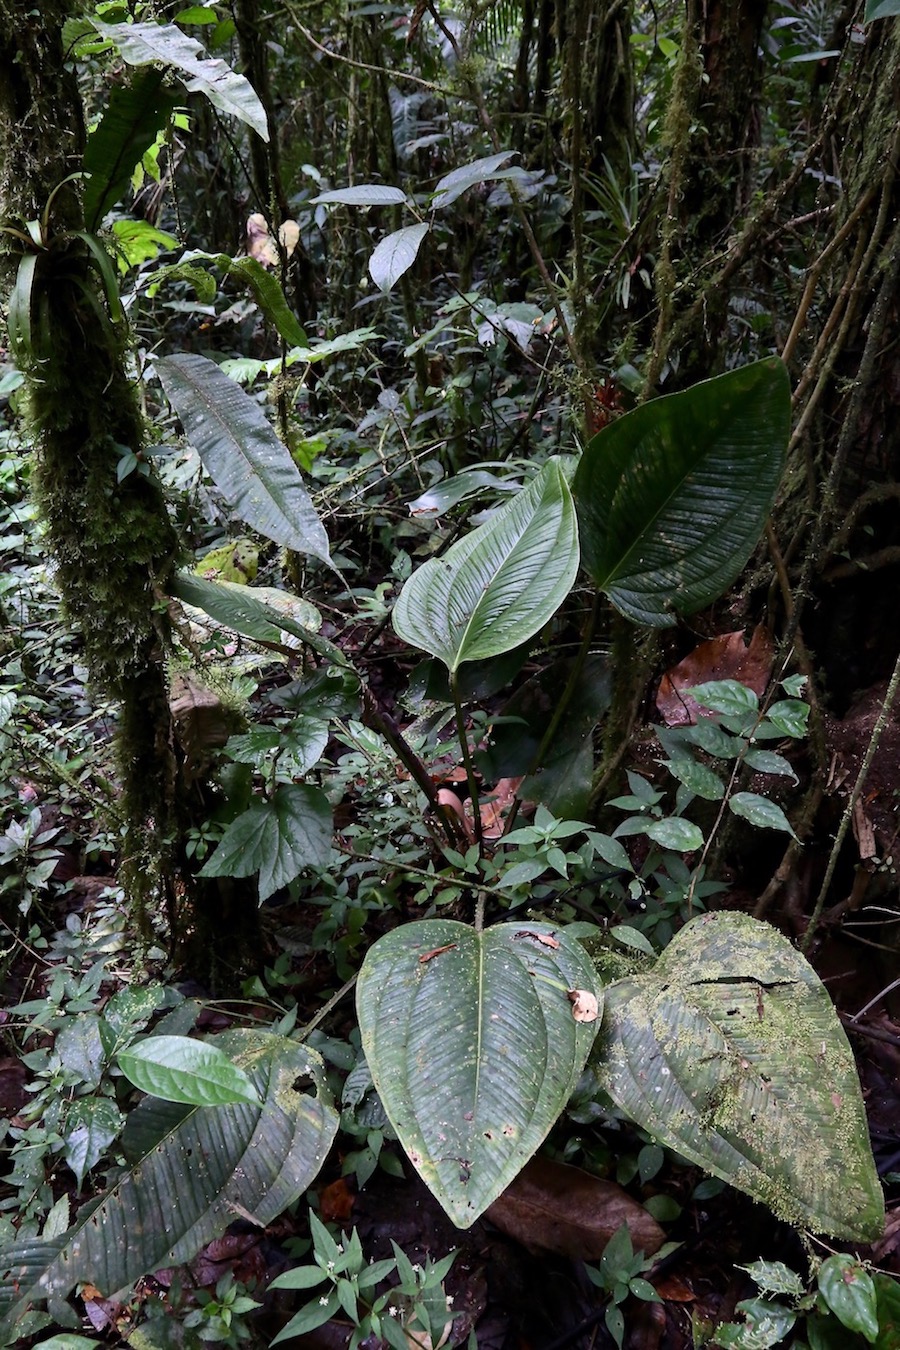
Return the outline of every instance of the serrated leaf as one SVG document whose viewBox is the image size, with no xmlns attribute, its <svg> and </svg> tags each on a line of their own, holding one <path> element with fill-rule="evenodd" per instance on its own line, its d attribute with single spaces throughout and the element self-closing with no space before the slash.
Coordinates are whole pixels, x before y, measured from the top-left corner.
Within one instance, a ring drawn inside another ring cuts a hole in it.
<svg viewBox="0 0 900 1350">
<path fill-rule="evenodd" d="M 777 804 L 758 794 L 747 792 L 733 794 L 728 801 L 729 808 L 734 814 L 747 820 L 752 824 L 759 827 L 781 830 L 790 834 L 796 838 L 793 830 L 783 811 Z"/>
<path fill-rule="evenodd" d="M 125 1118 L 112 1099 L 101 1097 L 88 1097 L 75 1100 L 66 1113 L 63 1137 L 65 1142 L 64 1155 L 65 1161 L 75 1175 L 79 1191 L 83 1183 L 84 1176 L 99 1162 L 110 1145 L 118 1137 L 124 1126 Z"/>
<path fill-rule="evenodd" d="M 173 67 L 189 92 L 200 92 L 220 110 L 246 123 L 265 141 L 270 140 L 265 110 L 257 95 L 245 77 L 236 73 L 223 60 L 209 57 L 201 44 L 174 25 L 149 23 L 109 24 L 91 17 L 90 22 L 101 36 L 114 43 L 124 61 L 130 65 L 143 66 L 158 62 Z"/>
<path fill-rule="evenodd" d="M 204 465 L 238 516 L 275 543 L 330 563 L 328 537 L 287 448 L 278 439 L 259 406 L 210 360 L 195 354 L 184 354 L 159 360 L 155 365 L 165 392 L 184 426 L 185 436 L 195 448 Z"/>
<path fill-rule="evenodd" d="M 363 207 L 403 204 L 406 200 L 406 194 L 398 188 L 380 184 L 363 184 L 356 186 L 326 191 L 310 199 L 310 205 L 329 204 L 340 204 Z"/>
<path fill-rule="evenodd" d="M 91 1281 L 109 1298 L 127 1289 L 144 1273 L 189 1262 L 205 1244 L 224 1233 L 243 1208 L 263 1226 L 271 1222 L 307 1188 L 320 1169 L 336 1133 L 338 1118 L 327 1091 L 322 1062 L 315 1052 L 284 1037 L 239 1028 L 212 1040 L 251 1078 L 263 1103 L 191 1108 L 146 1098 L 129 1116 L 125 1140 L 138 1159 L 67 1235 L 52 1242 L 23 1241 L 5 1249 L 0 1264 L 0 1344 L 15 1343 L 17 1322 L 34 1300 L 64 1298 L 77 1281 Z M 312 1091 L 300 1090 L 304 1080 L 312 1080 Z"/>
<path fill-rule="evenodd" d="M 414 263 L 422 243 L 430 228 L 429 223 L 418 223 L 403 228 L 388 235 L 380 241 L 369 258 L 368 269 L 373 281 L 383 292 L 388 293 L 396 282 Z"/>
<path fill-rule="evenodd" d="M 118 1053 L 118 1065 L 125 1077 L 138 1089 L 165 1101 L 200 1106 L 220 1106 L 241 1102 L 259 1103 L 258 1092 L 245 1072 L 237 1067 L 221 1050 L 211 1043 L 180 1036 L 162 1035 L 147 1038 Z"/>
<path fill-rule="evenodd" d="M 429 920 L 401 926 L 379 940 L 367 953 L 357 984 L 357 1008 L 364 1052 L 383 1106 L 412 1163 L 457 1226 L 468 1228 L 516 1175 L 547 1134 L 577 1082 L 599 1022 L 577 1022 L 567 991 L 583 990 L 603 1000 L 593 967 L 581 945 L 544 923 L 502 924 L 481 933 L 451 920 Z"/>
<path fill-rule="evenodd" d="M 693 920 L 674 938 L 650 972 L 607 986 L 605 1020 L 592 1058 L 602 1086 L 621 1109 L 657 1141 L 766 1204 L 782 1219 L 842 1238 L 870 1242 L 884 1230 L 884 1202 L 869 1143 L 867 1122 L 852 1053 L 827 993 L 808 963 L 781 934 L 767 925 L 738 913 L 715 913 Z"/>
<path fill-rule="evenodd" d="M 696 385 L 687 391 L 652 400 L 610 424 L 587 444 L 573 482 L 585 566 L 597 585 L 624 615 L 636 622 L 658 627 L 674 623 L 676 614 L 690 614 L 713 602 L 734 581 L 755 547 L 768 517 L 785 461 L 790 417 L 790 382 L 782 361 L 769 358 Z"/>
<path fill-rule="evenodd" d="M 440 209 L 449 205 L 471 187 L 501 176 L 497 171 L 512 157 L 514 151 L 505 151 L 488 156 L 459 167 L 441 178 L 437 184 L 430 203 L 433 209 Z"/>
<path fill-rule="evenodd" d="M 142 71 L 128 84 L 112 86 L 107 106 L 98 125 L 88 138 L 84 155 L 84 169 L 90 176 L 84 192 L 84 217 L 87 230 L 95 231 L 105 215 L 126 193 L 134 170 L 167 123 L 178 101 L 164 86 L 162 71 L 151 69 Z"/>
<path fill-rule="evenodd" d="M 575 514 L 566 478 L 558 459 L 549 461 L 533 481 L 483 525 L 452 546 L 442 558 L 428 560 L 406 582 L 393 611 L 393 625 L 400 638 L 436 656 L 454 673 L 464 661 L 482 660 L 511 650 L 531 638 L 553 615 L 570 591 L 578 568 L 578 541 Z"/>
<path fill-rule="evenodd" d="M 280 784 L 269 799 L 257 799 L 228 826 L 216 849 L 198 875 L 246 877 L 259 872 L 259 899 L 261 903 L 277 890 L 289 884 L 305 867 L 324 867 L 329 860 L 332 836 L 332 813 L 327 798 L 319 788 L 306 784 Z"/>
</svg>

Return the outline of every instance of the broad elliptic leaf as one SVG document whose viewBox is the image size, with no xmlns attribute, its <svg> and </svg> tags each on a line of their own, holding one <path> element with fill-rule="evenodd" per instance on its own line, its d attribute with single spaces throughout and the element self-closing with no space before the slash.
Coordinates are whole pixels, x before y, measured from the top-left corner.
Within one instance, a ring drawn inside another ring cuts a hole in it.
<svg viewBox="0 0 900 1350">
<path fill-rule="evenodd" d="M 458 1228 L 468 1228 L 508 1185 L 539 1146 L 574 1090 L 600 1021 L 577 1021 L 570 993 L 580 989 L 600 1000 L 601 992 L 591 962 L 579 944 L 561 931 L 541 923 L 501 924 L 481 933 L 456 921 L 437 919 L 403 925 L 377 941 L 367 954 L 357 982 L 357 1011 L 366 1058 L 385 1111 L 412 1163 Z"/>
<path fill-rule="evenodd" d="M 746 819 L 758 827 L 782 830 L 794 836 L 794 832 L 782 809 L 777 804 L 758 794 L 747 792 L 733 794 L 727 802 L 732 813 Z"/>
<path fill-rule="evenodd" d="M 734 581 L 755 547 L 770 511 L 785 462 L 790 418 L 790 384 L 783 362 L 771 357 L 646 404 L 601 430 L 587 445 L 573 482 L 585 566 L 597 585 L 623 614 L 637 623 L 660 627 L 674 623 L 677 614 L 690 614 L 713 602 Z"/>
<path fill-rule="evenodd" d="M 186 571 L 177 573 L 170 586 L 171 593 L 186 604 L 200 610 L 216 622 L 252 640 L 282 646 L 292 645 L 285 642 L 285 633 L 338 665 L 347 666 L 347 661 L 338 647 L 318 635 L 321 617 L 315 607 L 300 598 L 275 588 L 249 586 L 241 584 L 205 579 Z"/>
<path fill-rule="evenodd" d="M 38 1299 L 63 1298 L 78 1281 L 90 1281 L 108 1298 L 126 1290 L 144 1273 L 189 1262 L 205 1244 L 222 1234 L 237 1217 L 251 1215 L 261 1228 L 275 1219 L 312 1183 L 328 1153 L 339 1122 L 328 1092 L 322 1062 L 316 1052 L 287 1038 L 239 1028 L 215 1037 L 213 1042 L 250 1076 L 262 1105 L 243 1103 L 218 1107 L 189 1107 L 147 1098 L 130 1114 L 122 1144 L 133 1162 L 95 1206 L 64 1237 L 45 1243 L 33 1238 L 6 1248 L 0 1258 L 0 1345 L 16 1343 L 16 1324 L 31 1304 Z"/>
<path fill-rule="evenodd" d="M 606 989 L 606 1011 L 594 1058 L 601 1084 L 618 1106 L 657 1141 L 762 1202 L 783 1220 L 852 1241 L 872 1241 L 884 1231 L 884 1202 L 869 1143 L 867 1121 L 852 1053 L 828 994 L 809 964 L 776 929 L 742 914 L 718 912 L 694 919 L 673 939 L 650 972 L 614 983 Z"/>
<path fill-rule="evenodd" d="M 878 19 L 900 16 L 900 0 L 866 0 L 864 15 L 864 22 L 868 23 Z"/>
<path fill-rule="evenodd" d="M 163 1035 L 146 1038 L 119 1052 L 118 1065 L 125 1077 L 137 1088 L 162 1100 L 190 1105 L 221 1106 L 243 1101 L 258 1105 L 259 1095 L 248 1075 L 214 1044 L 184 1036 Z"/>
<path fill-rule="evenodd" d="M 504 151 L 485 157 L 466 165 L 461 166 L 441 178 L 437 184 L 433 194 L 431 204 L 435 210 L 448 206 L 469 188 L 502 175 L 497 172 L 513 155 L 514 151 Z"/>
<path fill-rule="evenodd" d="M 328 862 L 332 838 L 332 811 L 322 790 L 309 784 L 280 784 L 269 799 L 258 798 L 228 826 L 216 849 L 198 875 L 246 877 L 258 871 L 259 899 L 261 903 L 277 890 L 290 884 L 305 867 L 322 867 Z"/>
<path fill-rule="evenodd" d="M 183 425 L 186 438 L 193 445 L 205 467 L 238 516 L 257 531 L 280 545 L 330 562 L 328 538 L 287 448 L 279 440 L 259 406 L 209 359 L 193 354 L 183 354 L 159 360 L 155 366 L 166 394 Z"/>
<path fill-rule="evenodd" d="M 860 1333 L 870 1343 L 876 1342 L 879 1334 L 879 1324 L 876 1289 L 872 1277 L 858 1260 L 845 1252 L 830 1256 L 824 1261 L 817 1274 L 818 1288 L 827 1305 L 846 1329 Z"/>
<path fill-rule="evenodd" d="M 90 23 L 103 37 L 114 43 L 126 64 L 137 66 L 159 63 L 173 67 L 189 92 L 199 92 L 224 113 L 234 116 L 248 125 L 265 141 L 269 140 L 267 118 L 263 105 L 247 79 L 234 71 L 223 60 L 209 57 L 200 43 L 174 25 L 148 23 L 110 24 L 91 17 Z"/>
<path fill-rule="evenodd" d="M 389 234 L 380 241 L 369 258 L 368 269 L 376 285 L 385 293 L 389 292 L 395 283 L 414 263 L 421 245 L 430 228 L 427 223 L 416 223 Z"/>
<path fill-rule="evenodd" d="M 532 481 L 486 523 L 455 544 L 442 557 L 425 562 L 406 582 L 393 611 L 394 628 L 402 639 L 441 659 L 452 673 L 465 661 L 483 660 L 507 652 L 525 642 L 547 623 L 570 591 L 578 568 L 578 533 L 571 495 L 561 463 L 553 458 Z"/>
<path fill-rule="evenodd" d="M 326 191 L 309 200 L 311 205 L 328 204 L 340 204 L 363 207 L 403 204 L 406 200 L 406 194 L 398 188 L 380 184 L 363 184 L 356 186 Z"/>
<path fill-rule="evenodd" d="M 98 125 L 88 138 L 83 161 L 85 170 L 90 176 L 84 195 L 84 217 L 87 230 L 95 231 L 106 213 L 124 196 L 135 168 L 167 123 L 178 101 L 163 85 L 163 73 L 155 68 L 139 72 L 131 83 L 112 86 L 108 104 Z"/>
</svg>

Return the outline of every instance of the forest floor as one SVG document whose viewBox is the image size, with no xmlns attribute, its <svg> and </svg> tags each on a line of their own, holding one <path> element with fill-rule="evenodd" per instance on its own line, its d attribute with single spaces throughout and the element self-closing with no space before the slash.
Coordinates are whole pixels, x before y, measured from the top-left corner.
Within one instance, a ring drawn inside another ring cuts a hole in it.
<svg viewBox="0 0 900 1350">
<path fill-rule="evenodd" d="M 357 1228 L 368 1261 L 390 1257 L 394 1240 L 414 1262 L 458 1252 L 444 1287 L 453 1300 L 451 1344 L 464 1344 L 473 1331 L 479 1350 L 583 1350 L 615 1344 L 604 1322 L 608 1298 L 588 1277 L 582 1258 L 598 1258 L 611 1220 L 590 1173 L 560 1163 L 580 1127 L 564 1116 L 514 1195 L 467 1231 L 456 1230 L 398 1150 L 391 1173 L 378 1168 L 361 1188 L 345 1171 L 346 1141 L 339 1141 L 315 1186 L 321 1216 L 348 1231 Z M 839 870 L 834 894 L 844 896 L 828 913 L 811 959 L 837 1006 L 859 1066 L 875 1157 L 889 1200 L 886 1234 L 874 1247 L 851 1250 L 886 1274 L 900 1277 L 900 1203 L 900 1149 L 900 990 L 896 990 L 897 878 L 892 854 L 896 846 L 900 773 L 900 723 L 888 724 L 854 820 L 852 856 Z M 681 1244 L 646 1274 L 662 1301 L 625 1303 L 625 1346 L 633 1350 L 683 1350 L 703 1343 L 717 1323 L 734 1319 L 736 1305 L 756 1292 L 743 1267 L 759 1259 L 782 1262 L 805 1277 L 810 1249 L 820 1256 L 836 1248 L 805 1239 L 746 1197 L 703 1176 L 667 1154 L 663 1166 L 643 1183 L 637 1174 L 627 1178 L 627 1191 L 641 1203 L 658 1194 L 673 1198 L 680 1213 L 665 1225 L 667 1240 Z M 299 1217 L 286 1216 L 264 1231 L 239 1219 L 177 1276 L 182 1290 L 211 1289 L 228 1272 L 264 1304 L 249 1321 L 255 1344 L 266 1345 L 297 1310 L 297 1296 L 264 1292 L 270 1280 L 289 1266 L 283 1243 L 307 1234 L 304 1206 Z M 335 980 L 330 961 L 307 942 L 323 912 L 309 905 L 288 903 L 264 911 L 265 965 L 287 949 L 296 952 L 280 973 L 293 984 L 300 1025 L 316 1015 Z M 867 746 L 884 690 L 880 685 L 856 700 L 843 719 L 826 722 L 831 774 L 826 792 L 837 821 Z M 95 857 L 90 876 L 74 876 L 77 853 L 63 848 L 54 873 L 62 890 L 43 907 L 43 924 L 63 930 L 74 914 L 86 926 L 115 878 L 104 874 L 104 856 Z M 126 1344 L 143 1299 L 167 1296 L 177 1272 L 160 1271 L 142 1281 L 135 1300 L 123 1308 L 88 1286 L 78 1304 L 102 1344 Z M 828 839 L 811 842 L 768 918 L 794 938 L 800 935 L 825 866 Z M 10 972 L 0 1024 L 13 1022 L 9 1007 L 46 989 L 67 949 L 64 943 L 37 974 L 33 954 L 24 947 Z M 0 1118 L 22 1127 L 30 1076 L 18 1050 L 0 1057 Z M 250 1017 L 271 1018 L 271 1007 L 245 1000 L 211 1002 L 203 1029 L 216 1032 Z M 338 1319 L 287 1344 L 334 1348 L 347 1346 L 352 1328 Z M 594 1151 L 622 1149 L 618 1125 L 589 1124 Z M 347 1002 L 337 1007 L 326 1026 L 330 1037 L 349 1040 L 354 1026 Z M 70 1171 L 58 1166 L 52 1171 L 54 1191 L 80 1204 Z M 736 883 L 725 899 L 727 907 L 753 907 L 753 894 Z M 184 992 L 202 998 L 206 993 L 183 971 L 167 978 Z M 104 976 L 102 1000 L 117 992 L 114 976 Z M 34 805 L 24 773 L 17 788 Z M 79 834 L 78 821 L 68 820 L 69 833 Z M 16 1047 L 15 1037 L 6 1034 L 5 1049 Z"/>
</svg>

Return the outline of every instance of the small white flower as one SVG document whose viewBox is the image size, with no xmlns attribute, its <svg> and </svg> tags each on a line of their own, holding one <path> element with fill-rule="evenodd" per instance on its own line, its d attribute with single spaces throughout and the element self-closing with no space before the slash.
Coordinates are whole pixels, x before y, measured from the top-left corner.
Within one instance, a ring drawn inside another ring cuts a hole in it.
<svg viewBox="0 0 900 1350">
<path fill-rule="evenodd" d="M 399 1315 L 399 1309 L 395 1306 L 390 1306 L 388 1310 L 390 1315 L 396 1319 Z"/>
<path fill-rule="evenodd" d="M 335 1269 L 335 1261 L 331 1260 L 327 1262 L 327 1272 L 332 1273 Z"/>
<path fill-rule="evenodd" d="M 446 1298 L 446 1302 L 448 1309 L 453 1307 L 454 1302 L 454 1297 L 447 1294 Z"/>
<path fill-rule="evenodd" d="M 423 1273 L 423 1269 L 421 1265 L 417 1263 L 414 1263 L 411 1268 L 414 1273 L 418 1275 Z"/>
<path fill-rule="evenodd" d="M 324 1307 L 328 1305 L 329 1300 L 329 1296 L 322 1296 L 319 1300 L 319 1305 Z"/>
</svg>

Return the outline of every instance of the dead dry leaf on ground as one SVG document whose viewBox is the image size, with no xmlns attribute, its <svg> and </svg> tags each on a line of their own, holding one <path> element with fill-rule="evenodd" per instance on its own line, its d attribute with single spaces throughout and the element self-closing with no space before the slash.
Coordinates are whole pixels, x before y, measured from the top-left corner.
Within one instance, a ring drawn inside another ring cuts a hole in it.
<svg viewBox="0 0 900 1350">
<path fill-rule="evenodd" d="M 696 685 L 716 680 L 731 679 L 740 682 L 761 696 L 769 680 L 773 657 L 771 637 L 765 628 L 758 626 L 753 632 L 749 645 L 745 644 L 743 630 L 718 636 L 700 644 L 680 662 L 663 675 L 655 704 L 667 726 L 692 725 L 701 714 L 697 703 L 684 691 Z"/>
<path fill-rule="evenodd" d="M 627 1223 L 634 1250 L 650 1254 L 658 1250 L 665 1238 L 663 1230 L 646 1210 L 616 1183 L 599 1179 L 580 1169 L 545 1158 L 535 1158 L 530 1161 L 502 1195 L 486 1210 L 486 1217 L 508 1236 L 514 1238 L 532 1252 L 553 1252 L 574 1260 L 594 1260 L 599 1258 L 610 1239 L 623 1223 Z"/>
</svg>

